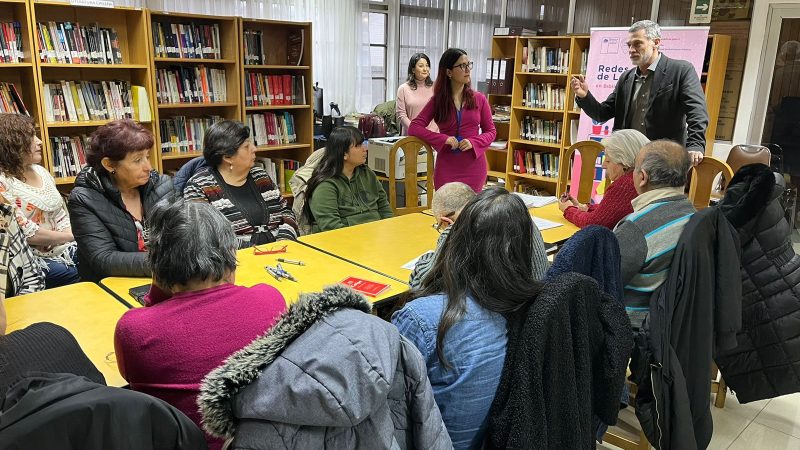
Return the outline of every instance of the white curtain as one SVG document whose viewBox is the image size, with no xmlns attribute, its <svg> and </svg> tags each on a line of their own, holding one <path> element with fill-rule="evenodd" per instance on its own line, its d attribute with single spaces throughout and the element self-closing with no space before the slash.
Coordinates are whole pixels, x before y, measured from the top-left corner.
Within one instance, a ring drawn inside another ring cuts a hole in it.
<svg viewBox="0 0 800 450">
<path fill-rule="evenodd" d="M 398 83 L 404 83 L 407 77 L 408 62 L 413 54 L 423 52 L 431 59 L 431 77 L 435 79 L 438 69 L 438 61 L 444 50 L 444 8 L 445 2 L 441 0 L 400 0 L 399 40 Z"/>
<path fill-rule="evenodd" d="M 501 2 L 493 0 L 451 0 L 450 23 L 448 46 L 464 49 L 469 56 L 470 60 L 474 62 L 474 67 L 472 72 L 473 88 L 477 89 L 477 83 L 485 81 L 486 77 L 486 60 L 491 56 L 491 41 L 495 25 L 499 27 Z"/>
<path fill-rule="evenodd" d="M 324 89 L 325 115 L 330 113 L 329 102 L 336 102 L 342 114 L 358 111 L 367 112 L 373 108 L 369 52 L 369 23 L 362 15 L 367 0 L 115 0 L 115 4 L 121 6 L 146 7 L 155 10 L 200 14 L 241 16 L 249 18 L 312 22 L 313 46 L 313 78 Z"/>
</svg>

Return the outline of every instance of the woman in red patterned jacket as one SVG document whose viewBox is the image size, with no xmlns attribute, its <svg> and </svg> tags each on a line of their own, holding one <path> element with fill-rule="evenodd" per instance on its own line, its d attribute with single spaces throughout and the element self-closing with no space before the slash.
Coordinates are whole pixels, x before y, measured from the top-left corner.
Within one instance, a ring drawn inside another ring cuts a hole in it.
<svg viewBox="0 0 800 450">
<path fill-rule="evenodd" d="M 633 171 L 635 159 L 639 151 L 649 140 L 639 131 L 631 129 L 617 130 L 610 136 L 600 141 L 606 149 L 602 167 L 606 170 L 607 176 L 612 183 L 605 193 L 602 201 L 597 204 L 587 205 L 581 204 L 571 197 L 559 200 L 559 209 L 564 212 L 564 217 L 577 226 L 582 228 L 591 225 L 599 225 L 613 229 L 619 221 L 632 212 L 631 200 L 638 195 L 633 185 Z"/>
</svg>

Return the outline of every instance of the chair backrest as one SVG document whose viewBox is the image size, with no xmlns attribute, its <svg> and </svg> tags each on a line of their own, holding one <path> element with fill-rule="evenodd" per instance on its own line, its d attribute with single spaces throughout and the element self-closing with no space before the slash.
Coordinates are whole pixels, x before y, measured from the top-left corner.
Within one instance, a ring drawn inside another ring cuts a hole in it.
<svg viewBox="0 0 800 450">
<path fill-rule="evenodd" d="M 571 180 L 571 160 L 576 151 L 579 151 L 581 156 L 581 165 L 580 180 L 578 180 L 578 193 L 577 200 L 581 203 L 588 203 L 590 199 L 592 191 L 594 179 L 596 161 L 598 157 L 604 150 L 604 146 L 598 142 L 589 140 L 577 142 L 569 147 L 561 159 L 559 171 L 559 181 L 556 195 L 560 195 L 567 191 L 569 182 L 575 183 L 575 180 Z"/>
<path fill-rule="evenodd" d="M 771 161 L 771 152 L 767 147 L 760 145 L 749 145 L 741 144 L 732 147 L 728 156 L 726 162 L 734 174 L 742 167 L 749 164 L 760 163 L 769 166 Z"/>
<path fill-rule="evenodd" d="M 733 172 L 729 166 L 725 162 L 710 156 L 705 156 L 699 164 L 691 169 L 691 177 L 689 193 L 689 197 L 696 209 L 700 210 L 709 206 L 714 180 L 718 174 L 722 174 L 723 184 L 722 182 L 723 189 L 720 193 L 720 195 L 724 194 L 724 189 L 730 182 L 733 177 Z"/>
<path fill-rule="evenodd" d="M 434 156 L 433 149 L 426 143 L 418 138 L 409 136 L 399 140 L 390 148 L 389 159 L 388 195 L 390 205 L 395 215 L 401 215 L 420 212 L 429 208 L 431 203 L 434 190 L 433 176 L 434 162 Z M 398 150 L 402 150 L 403 154 L 405 171 L 403 180 L 405 197 L 405 204 L 397 206 L 397 174 L 395 170 Z M 425 205 L 419 205 L 419 179 L 417 171 L 417 165 L 419 156 L 423 151 L 427 159 L 425 181 L 427 201 Z"/>
</svg>

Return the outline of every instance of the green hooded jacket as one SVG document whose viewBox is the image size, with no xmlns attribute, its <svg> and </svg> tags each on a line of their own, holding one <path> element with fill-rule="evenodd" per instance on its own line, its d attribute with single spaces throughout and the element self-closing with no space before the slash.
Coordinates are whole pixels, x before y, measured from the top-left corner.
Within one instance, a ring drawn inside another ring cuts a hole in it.
<svg viewBox="0 0 800 450">
<path fill-rule="evenodd" d="M 310 208 L 314 219 L 313 232 L 327 231 L 391 217 L 393 216 L 386 194 L 375 173 L 367 166 L 363 165 L 356 168 L 351 179 L 341 174 L 324 181 L 317 186 L 312 194 L 310 201 Z"/>
</svg>

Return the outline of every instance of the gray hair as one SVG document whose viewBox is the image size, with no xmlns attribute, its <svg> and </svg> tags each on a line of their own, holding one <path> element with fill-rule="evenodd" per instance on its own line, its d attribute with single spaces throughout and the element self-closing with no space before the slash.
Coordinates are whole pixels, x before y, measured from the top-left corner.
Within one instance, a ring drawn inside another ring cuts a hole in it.
<svg viewBox="0 0 800 450">
<path fill-rule="evenodd" d="M 642 155 L 635 170 L 644 172 L 648 173 L 648 186 L 649 190 L 667 187 L 685 187 L 687 180 L 687 175 L 692 164 L 687 151 L 681 144 L 667 140 L 657 140 L 646 145 L 641 149 Z"/>
<path fill-rule="evenodd" d="M 175 199 L 167 198 L 158 203 L 151 212 L 147 221 L 149 232 L 147 241 L 148 249 L 147 258 L 155 280 L 161 287 L 168 288 L 178 285 L 184 285 L 193 280 L 221 281 L 227 274 L 235 271 L 237 263 L 236 255 L 237 243 L 231 224 L 222 213 L 207 202 L 186 202 L 180 198 Z"/>
<path fill-rule="evenodd" d="M 476 197 L 476 193 L 469 186 L 464 183 L 458 182 L 452 182 L 442 185 L 434 194 L 431 203 L 431 207 L 434 217 L 438 218 L 450 215 L 457 216 L 466 205 L 468 203 Z"/>
<path fill-rule="evenodd" d="M 656 39 L 661 39 L 661 29 L 659 25 L 655 22 L 650 20 L 642 20 L 636 22 L 632 24 L 628 31 L 631 33 L 634 33 L 640 30 L 644 30 L 647 38 L 652 41 Z"/>
<path fill-rule="evenodd" d="M 650 142 L 647 137 L 637 130 L 631 129 L 616 130 L 608 137 L 602 139 L 601 143 L 605 148 L 604 152 L 607 158 L 611 161 L 620 164 L 628 169 L 635 167 L 635 161 L 640 149 Z"/>
</svg>

